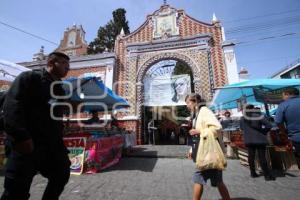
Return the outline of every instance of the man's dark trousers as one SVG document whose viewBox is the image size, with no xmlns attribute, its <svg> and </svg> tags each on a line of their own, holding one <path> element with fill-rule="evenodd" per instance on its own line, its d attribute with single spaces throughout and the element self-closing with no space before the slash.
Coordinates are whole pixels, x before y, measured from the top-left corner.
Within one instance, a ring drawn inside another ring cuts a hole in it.
<svg viewBox="0 0 300 200">
<path fill-rule="evenodd" d="M 257 150 L 260 165 L 264 174 L 264 176 L 269 176 L 270 174 L 270 170 L 269 170 L 266 158 L 266 146 L 264 145 L 247 145 L 248 151 L 248 161 L 251 174 L 255 174 L 255 155 Z"/>
<path fill-rule="evenodd" d="M 50 152 L 40 149 L 36 149 L 32 154 L 26 155 L 21 155 L 20 153 L 13 151 L 10 154 L 7 162 L 5 174 L 5 179 L 4 186 L 5 190 L 0 200 L 25 200 L 29 199 L 30 195 L 29 193 L 31 184 L 34 176 L 39 172 L 39 173 L 49 180 L 43 196 L 42 200 L 58 200 L 58 199 L 69 179 L 70 175 L 70 162 L 68 157 L 67 152 Z"/>
</svg>

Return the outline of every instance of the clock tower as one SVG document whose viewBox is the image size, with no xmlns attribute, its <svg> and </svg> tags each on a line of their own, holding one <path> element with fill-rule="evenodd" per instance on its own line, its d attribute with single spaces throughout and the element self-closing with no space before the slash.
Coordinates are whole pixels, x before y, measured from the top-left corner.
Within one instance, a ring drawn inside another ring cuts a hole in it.
<svg viewBox="0 0 300 200">
<path fill-rule="evenodd" d="M 85 31 L 84 31 L 82 26 L 80 25 L 78 26 L 74 25 L 71 27 L 69 27 L 65 30 L 63 38 L 60 43 L 59 47 L 55 50 L 58 51 L 63 52 L 68 55 L 71 56 L 78 56 L 87 54 L 87 49 L 88 45 L 86 41 L 85 40 Z"/>
</svg>

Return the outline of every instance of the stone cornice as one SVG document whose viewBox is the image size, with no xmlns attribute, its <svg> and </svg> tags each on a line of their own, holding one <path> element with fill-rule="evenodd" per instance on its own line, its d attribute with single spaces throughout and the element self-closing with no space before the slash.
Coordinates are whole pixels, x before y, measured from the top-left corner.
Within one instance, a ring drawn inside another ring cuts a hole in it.
<svg viewBox="0 0 300 200">
<path fill-rule="evenodd" d="M 126 47 L 128 52 L 131 53 L 142 53 L 154 51 L 158 51 L 172 49 L 184 48 L 197 47 L 201 49 L 205 49 L 209 48 L 209 41 L 211 38 L 211 34 L 200 34 L 195 36 L 187 37 L 180 39 L 178 37 L 165 40 L 156 40 L 151 42 L 137 43 L 132 43 L 127 45 Z"/>
<path fill-rule="evenodd" d="M 97 65 L 114 65 L 115 61 L 115 54 L 113 53 L 103 53 L 101 54 L 89 55 L 70 57 L 71 70 L 72 69 L 83 68 L 85 67 L 72 67 L 72 64 L 83 62 L 88 62 L 92 61 L 96 62 Z M 31 69 L 38 69 L 46 66 L 47 63 L 46 60 L 42 60 L 44 61 L 39 61 L 27 62 L 17 63 L 23 66 L 27 67 Z"/>
</svg>

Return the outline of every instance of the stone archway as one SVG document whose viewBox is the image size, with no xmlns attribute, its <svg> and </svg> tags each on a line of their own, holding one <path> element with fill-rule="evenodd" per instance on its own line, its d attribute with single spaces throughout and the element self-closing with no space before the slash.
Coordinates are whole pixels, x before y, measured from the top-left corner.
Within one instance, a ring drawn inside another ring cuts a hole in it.
<svg viewBox="0 0 300 200">
<path fill-rule="evenodd" d="M 143 90 L 143 80 L 146 73 L 150 68 L 151 66 L 160 61 L 170 59 L 177 60 L 185 63 L 191 68 L 193 75 L 194 83 L 193 81 L 195 92 L 201 94 L 202 94 L 201 84 L 200 79 L 200 67 L 198 67 L 192 59 L 186 55 L 180 53 L 174 52 L 170 52 L 166 53 L 160 54 L 155 55 L 142 64 L 140 68 L 138 69 L 136 83 L 137 81 L 137 88 L 136 93 L 137 91 L 136 113 L 139 119 L 141 120 L 141 108 L 144 101 L 143 96 L 144 91 Z"/>
</svg>

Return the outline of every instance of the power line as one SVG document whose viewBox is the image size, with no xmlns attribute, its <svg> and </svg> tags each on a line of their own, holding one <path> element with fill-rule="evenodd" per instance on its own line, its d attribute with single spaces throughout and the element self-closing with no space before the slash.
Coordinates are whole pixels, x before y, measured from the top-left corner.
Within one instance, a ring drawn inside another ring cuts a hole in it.
<svg viewBox="0 0 300 200">
<path fill-rule="evenodd" d="M 252 32 L 269 29 L 278 26 L 284 26 L 297 23 L 296 24 L 300 22 L 300 16 L 296 16 L 296 17 L 287 18 L 278 20 L 279 19 L 263 23 L 256 23 L 246 26 L 242 26 L 234 28 L 232 28 L 226 31 L 227 34 L 235 34 L 247 31 L 248 32 Z"/>
<path fill-rule="evenodd" d="M 273 39 L 279 38 L 292 36 L 300 34 L 300 32 L 292 32 L 288 33 L 284 33 L 280 35 L 274 36 L 270 36 L 259 38 L 253 40 L 247 41 L 238 42 L 235 44 L 241 44 L 255 41 L 259 41 Z"/>
<path fill-rule="evenodd" d="M 261 15 L 247 18 L 243 18 L 235 20 L 224 21 L 224 23 L 231 23 L 241 21 L 245 21 L 254 19 L 267 17 L 270 16 L 283 15 L 289 13 L 295 12 L 299 12 L 300 10 L 300 9 L 292 9 L 294 10 L 289 10 L 281 12 L 274 13 L 270 13 L 265 15 Z"/>
<path fill-rule="evenodd" d="M 274 58 L 276 57 L 264 59 L 255 60 L 241 61 L 238 60 L 237 62 L 240 64 L 238 65 L 246 65 L 250 63 L 256 63 L 263 62 L 261 63 L 265 62 L 277 60 L 282 60 L 290 58 L 294 58 L 298 56 L 286 56 L 284 57 L 278 57 Z"/>
<path fill-rule="evenodd" d="M 260 33 L 255 33 L 255 32 L 253 33 L 249 32 L 251 33 L 246 33 L 240 34 L 243 36 L 239 36 L 233 37 L 230 35 L 232 37 L 228 37 L 228 40 L 236 40 L 234 41 L 246 38 L 253 38 L 255 35 L 255 37 L 259 36 L 263 36 L 267 35 L 267 36 L 271 34 L 285 34 L 287 30 L 287 28 L 284 28 L 284 27 L 280 29 L 275 29 L 270 31 L 266 30 L 261 30 Z"/>
<path fill-rule="evenodd" d="M 253 40 L 239 42 L 235 43 L 240 46 L 250 46 L 256 44 L 258 42 L 262 42 L 271 40 L 276 41 L 283 39 L 294 39 L 299 37 L 300 36 L 296 36 L 300 34 L 299 32 L 297 33 L 290 33 L 284 34 L 277 36 L 271 36 L 260 38 Z M 293 36 L 295 37 L 287 38 L 285 37 L 291 37 L 289 36 Z M 278 39 L 276 40 L 273 39 Z"/>
<path fill-rule="evenodd" d="M 242 30 L 238 30 L 240 31 L 229 33 L 231 32 L 226 32 L 226 34 L 231 35 L 243 34 L 243 35 L 245 34 L 261 32 L 270 31 L 276 31 L 277 28 L 284 28 L 290 26 L 295 26 L 295 25 L 299 26 L 300 22 L 300 18 L 299 21 L 291 23 L 279 24 L 277 25 L 273 24 L 275 25 L 264 26 L 266 27 L 261 27 L 253 29 L 248 29 L 246 28 Z"/>
<path fill-rule="evenodd" d="M 16 27 L 8 24 L 4 22 L 0 21 L 0 25 L 1 24 L 10 28 L 21 32 L 36 38 L 47 42 L 53 44 L 57 46 L 58 44 L 42 37 L 29 32 Z"/>
</svg>

